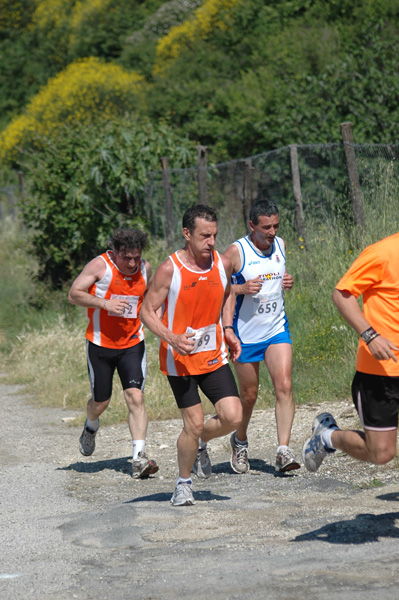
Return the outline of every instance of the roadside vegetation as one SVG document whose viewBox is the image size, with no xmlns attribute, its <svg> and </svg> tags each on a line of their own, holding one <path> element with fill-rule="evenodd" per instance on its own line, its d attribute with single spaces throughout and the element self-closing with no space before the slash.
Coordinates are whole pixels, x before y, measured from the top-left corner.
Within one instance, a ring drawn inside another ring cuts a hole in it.
<svg viewBox="0 0 399 600">
<path fill-rule="evenodd" d="M 86 324 L 85 310 L 67 303 L 67 287 L 51 291 L 35 278 L 38 266 L 29 251 L 29 236 L 13 217 L 2 222 L 0 230 L 0 316 L 1 354 L 6 383 L 25 384 L 30 401 L 42 406 L 55 406 L 83 412 L 90 393 L 86 365 L 84 333 Z M 338 314 L 331 300 L 331 294 L 338 280 L 361 250 L 367 245 L 399 230 L 399 216 L 388 198 L 388 205 L 365 215 L 370 226 L 360 235 L 353 227 L 348 230 L 343 220 L 330 221 L 321 226 L 308 224 L 306 249 L 294 232 L 287 227 L 288 218 L 281 214 L 281 236 L 286 240 L 288 268 L 295 278 L 294 288 L 286 294 L 286 306 L 292 335 L 294 354 L 293 377 L 295 400 L 299 404 L 347 398 L 350 394 L 350 382 L 354 371 L 357 337 Z M 158 341 L 150 332 L 146 332 L 148 361 L 148 372 L 146 388 L 146 405 L 151 419 L 162 420 L 177 416 L 178 412 L 165 377 L 160 373 L 158 365 Z M 126 410 L 119 382 L 116 376 L 112 403 L 104 418 L 104 424 L 126 420 Z M 266 368 L 262 368 L 258 409 L 274 405 L 274 393 Z M 225 218 L 221 220 L 218 248 L 221 252 L 237 237 L 245 232 L 224 227 Z M 146 256 L 155 269 L 168 254 L 163 242 L 153 242 Z M 206 402 L 206 409 L 212 413 L 212 407 Z"/>
</svg>

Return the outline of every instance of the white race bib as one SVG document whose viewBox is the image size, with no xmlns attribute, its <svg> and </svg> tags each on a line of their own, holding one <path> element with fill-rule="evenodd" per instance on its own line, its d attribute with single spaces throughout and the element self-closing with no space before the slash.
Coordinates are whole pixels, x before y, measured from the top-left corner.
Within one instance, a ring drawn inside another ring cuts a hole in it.
<svg viewBox="0 0 399 600">
<path fill-rule="evenodd" d="M 195 336 L 191 338 L 195 344 L 193 350 L 189 353 L 192 354 L 216 349 L 216 323 L 208 326 L 200 328 L 196 330 L 192 329 L 193 328 L 187 326 L 186 333 L 195 333 Z"/>
<path fill-rule="evenodd" d="M 263 321 L 273 318 L 281 313 L 283 306 L 283 295 L 279 292 L 268 294 L 260 293 L 253 297 L 254 305 L 253 316 L 261 317 Z"/>
<path fill-rule="evenodd" d="M 109 312 L 110 316 L 129 318 L 137 318 L 137 311 L 139 296 L 134 296 L 120 295 L 112 294 L 110 299 L 121 299 L 129 301 L 129 308 L 125 308 L 123 314 L 117 315 Z"/>
</svg>

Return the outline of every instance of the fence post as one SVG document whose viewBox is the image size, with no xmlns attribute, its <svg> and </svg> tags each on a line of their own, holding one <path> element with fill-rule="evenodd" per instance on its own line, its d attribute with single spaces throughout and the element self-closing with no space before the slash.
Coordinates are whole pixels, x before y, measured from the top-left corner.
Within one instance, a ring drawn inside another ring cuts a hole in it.
<svg viewBox="0 0 399 600">
<path fill-rule="evenodd" d="M 360 185 L 358 172 L 357 168 L 351 122 L 345 122 L 340 124 L 348 175 L 350 188 L 353 211 L 356 225 L 364 227 L 365 223 L 364 219 L 363 200 L 363 195 Z"/>
<path fill-rule="evenodd" d="M 173 202 L 172 189 L 170 183 L 168 161 L 168 157 L 161 157 L 160 159 L 162 167 L 162 175 L 163 185 L 165 196 L 165 207 L 166 219 L 165 230 L 166 238 L 168 249 L 172 248 L 174 244 L 174 234 L 173 211 Z"/>
<path fill-rule="evenodd" d="M 198 155 L 197 169 L 198 185 L 199 203 L 206 205 L 207 203 L 207 183 L 206 179 L 207 175 L 207 147 L 199 145 L 198 147 L 197 145 Z"/>
<path fill-rule="evenodd" d="M 303 239 L 305 248 L 306 246 L 306 233 L 303 209 L 300 180 L 297 145 L 289 145 L 290 153 L 293 192 L 295 203 L 295 225 L 300 237 Z"/>
<path fill-rule="evenodd" d="M 249 216 L 251 205 L 252 193 L 252 172 L 254 168 L 252 165 L 252 159 L 245 159 L 244 175 L 243 198 L 242 197 L 243 205 L 243 215 L 246 231 L 249 231 Z"/>
</svg>

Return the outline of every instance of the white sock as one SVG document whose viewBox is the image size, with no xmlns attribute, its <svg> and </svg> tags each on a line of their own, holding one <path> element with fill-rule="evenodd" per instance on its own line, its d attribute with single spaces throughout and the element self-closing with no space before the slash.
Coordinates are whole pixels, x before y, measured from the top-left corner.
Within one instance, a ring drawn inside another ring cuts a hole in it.
<svg viewBox="0 0 399 600">
<path fill-rule="evenodd" d="M 205 448 L 206 448 L 207 444 L 208 443 L 204 443 L 201 439 L 200 437 L 199 439 L 199 450 L 201 450 Z"/>
<path fill-rule="evenodd" d="M 178 485 L 181 483 L 187 483 L 191 485 L 192 483 L 191 477 L 187 478 L 183 478 L 179 475 L 177 482 L 177 486 Z"/>
<path fill-rule="evenodd" d="M 279 447 L 278 445 L 277 452 L 278 453 L 284 449 L 286 449 L 289 447 L 286 445 L 280 445 Z"/>
<path fill-rule="evenodd" d="M 333 431 L 340 429 L 337 427 L 333 427 L 328 429 L 324 430 L 321 437 L 325 447 L 329 449 L 335 450 L 334 446 L 333 446 L 331 438 Z"/>
<path fill-rule="evenodd" d="M 138 456 L 139 453 L 144 451 L 145 445 L 145 440 L 134 440 L 132 441 L 133 449 L 133 460 L 135 460 Z"/>
<path fill-rule="evenodd" d="M 236 445 L 246 446 L 248 445 L 248 441 L 247 438 L 243 441 L 242 441 L 238 439 L 236 434 L 235 433 L 234 438 Z"/>
<path fill-rule="evenodd" d="M 86 427 L 90 429 L 95 432 L 96 431 L 98 430 L 99 426 L 99 421 L 98 417 L 95 421 L 90 420 L 87 416 L 86 421 Z"/>
</svg>

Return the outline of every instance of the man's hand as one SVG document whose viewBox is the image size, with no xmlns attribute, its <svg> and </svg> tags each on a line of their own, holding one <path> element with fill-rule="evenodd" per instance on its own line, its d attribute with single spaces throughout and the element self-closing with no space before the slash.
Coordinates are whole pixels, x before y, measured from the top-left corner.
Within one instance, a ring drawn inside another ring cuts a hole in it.
<svg viewBox="0 0 399 600">
<path fill-rule="evenodd" d="M 242 284 L 237 284 L 232 287 L 237 295 L 245 295 L 249 294 L 254 295 L 260 291 L 262 287 L 262 281 L 259 275 L 257 278 L 249 280 Z"/>
<path fill-rule="evenodd" d="M 234 363 L 238 359 L 241 354 L 241 344 L 239 340 L 235 334 L 233 329 L 229 328 L 224 331 L 225 339 L 230 351 L 230 358 Z"/>
<path fill-rule="evenodd" d="M 186 333 L 175 335 L 171 344 L 176 351 L 178 353 L 184 356 L 188 355 L 194 349 L 195 345 L 194 337 L 196 333 L 192 332 L 190 333 Z"/>
<path fill-rule="evenodd" d="M 392 359 L 396 362 L 398 361 L 395 355 L 392 350 L 398 351 L 399 349 L 389 340 L 383 336 L 379 335 L 372 340 L 368 345 L 368 347 L 373 357 L 380 361 Z"/>
<path fill-rule="evenodd" d="M 294 280 L 293 276 L 289 274 L 286 272 L 283 277 L 282 283 L 284 291 L 285 290 L 290 290 L 293 286 Z"/>
<path fill-rule="evenodd" d="M 130 306 L 129 301 L 125 299 L 119 298 L 112 298 L 114 299 L 109 299 L 105 301 L 105 309 L 109 312 L 114 315 L 121 315 L 126 311 L 124 310 L 129 310 Z"/>
</svg>

